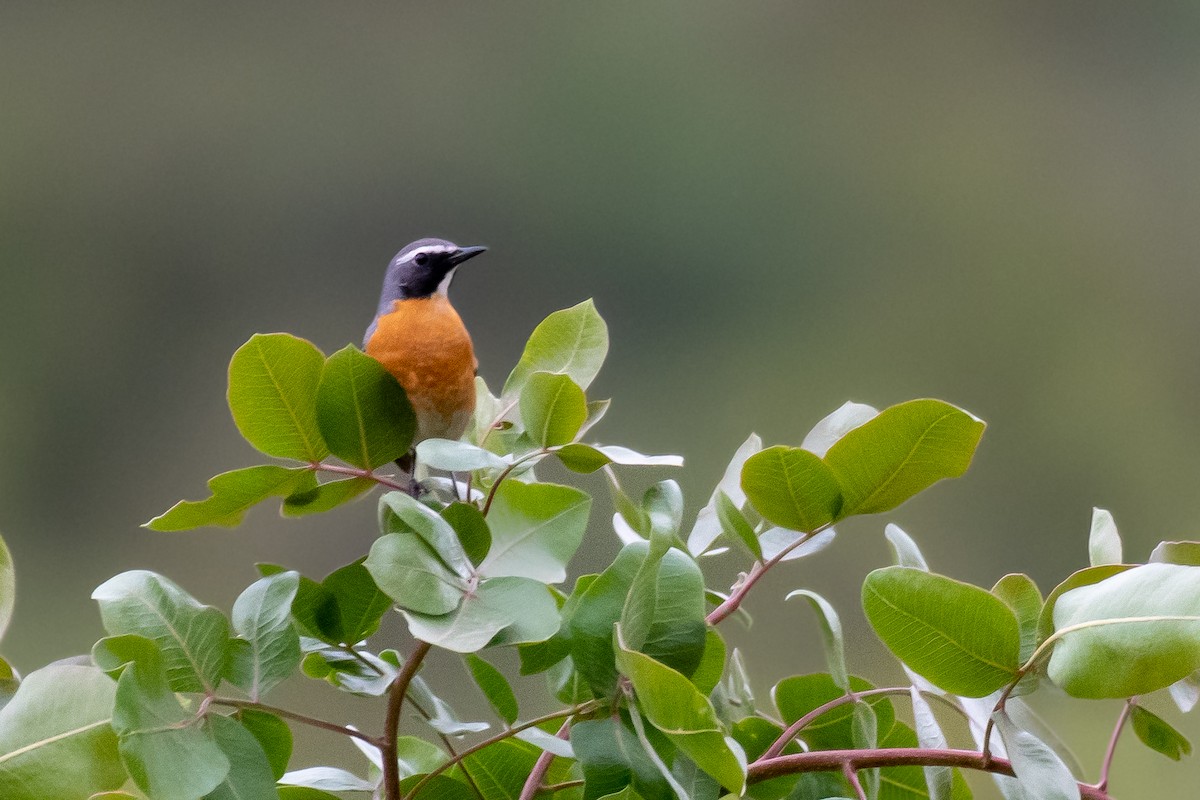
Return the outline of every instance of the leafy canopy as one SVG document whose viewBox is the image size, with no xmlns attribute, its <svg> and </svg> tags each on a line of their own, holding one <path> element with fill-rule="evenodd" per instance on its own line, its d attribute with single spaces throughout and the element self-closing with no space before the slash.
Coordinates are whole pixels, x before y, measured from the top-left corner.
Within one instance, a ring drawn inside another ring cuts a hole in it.
<svg viewBox="0 0 1200 800">
<path fill-rule="evenodd" d="M 801 616 L 814 615 L 827 671 L 782 677 L 766 699 L 755 696 L 744 652 L 725 643 L 726 619 L 749 621 L 744 607 L 763 574 L 777 569 L 797 575 L 839 536 L 834 526 L 848 517 L 889 512 L 931 486 L 966 472 L 984 432 L 983 421 L 943 401 L 919 398 L 881 410 L 850 402 L 818 422 L 800 444 L 766 444 L 752 433 L 736 451 L 705 505 L 692 516 L 677 482 L 656 473 L 684 465 L 677 455 L 649 455 L 591 438 L 610 402 L 587 397 L 608 350 L 608 327 L 589 301 L 553 314 L 537 327 L 498 396 L 477 378 L 477 416 L 463 440 L 419 442 L 417 476 L 395 475 L 391 463 L 413 447 L 414 415 L 402 388 L 378 363 L 350 345 L 329 356 L 289 333 L 255 335 L 234 354 L 229 370 L 228 403 L 238 431 L 270 461 L 213 476 L 206 499 L 181 502 L 146 524 L 155 532 L 238 526 L 253 508 L 277 497 L 284 516 L 326 513 L 378 490 L 378 536 L 320 581 L 280 564 L 263 564 L 227 614 L 157 573 L 131 569 L 104 582 L 94 593 L 106 635 L 87 656 L 21 674 L 0 658 L 0 797 L 16 800 L 332 800 L 347 792 L 386 798 L 469 800 L 707 800 L 744 795 L 756 798 L 968 798 L 962 769 L 992 771 L 1006 797 L 1107 798 L 1105 785 L 1087 785 L 1072 756 L 1027 712 L 1027 697 L 1047 685 L 1079 698 L 1126 698 L 1121 718 L 1148 747 L 1178 761 L 1192 746 L 1168 721 L 1141 706 L 1143 696 L 1164 690 L 1186 712 L 1200 696 L 1200 542 L 1163 542 L 1145 564 L 1128 564 L 1112 514 L 1096 509 L 1088 539 L 1089 563 L 1044 596 L 1026 575 L 1006 575 L 988 590 L 932 572 L 913 538 L 892 523 L 884 529 L 897 563 L 870 571 L 862 585 L 862 612 L 910 678 L 901 686 L 878 687 L 849 671 L 841 616 L 828 600 L 801 585 L 785 594 Z M 378 726 L 369 732 L 271 704 L 280 684 L 308 679 L 308 692 L 341 691 L 379 704 Z M 293 764 L 292 729 L 300 724 L 351 740 L 363 757 L 355 764 Z M 14 568 L 0 541 L 0 636 L 14 613 Z M 468 688 L 480 692 L 494 719 L 462 719 L 447 700 Z M 977 740 L 952 743 L 940 724 L 949 706 L 968 718 Z M 615 556 L 595 574 L 572 573 L 575 555 L 615 547 Z M 526 709 L 531 679 L 561 706 L 557 712 L 530 718 Z M 434 648 L 464 663 L 460 676 L 419 669 Z M 711 565 L 721 556 L 741 573 L 732 587 L 716 583 Z M 650 469 L 649 488 L 634 492 L 628 474 Z M 596 473 L 580 487 L 545 479 Z M 594 513 L 597 503 L 612 503 L 611 527 Z M 910 704 L 913 727 L 899 720 L 895 702 Z"/>
</svg>

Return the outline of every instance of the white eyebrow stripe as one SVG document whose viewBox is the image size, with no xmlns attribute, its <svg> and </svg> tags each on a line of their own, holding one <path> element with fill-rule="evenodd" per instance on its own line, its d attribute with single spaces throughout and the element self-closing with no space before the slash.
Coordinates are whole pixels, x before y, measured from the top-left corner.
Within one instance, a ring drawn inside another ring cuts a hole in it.
<svg viewBox="0 0 1200 800">
<path fill-rule="evenodd" d="M 429 245 L 416 248 L 405 255 L 401 260 L 406 261 L 412 260 L 416 255 L 423 254 L 428 254 L 454 252 L 457 248 L 443 245 Z"/>
</svg>

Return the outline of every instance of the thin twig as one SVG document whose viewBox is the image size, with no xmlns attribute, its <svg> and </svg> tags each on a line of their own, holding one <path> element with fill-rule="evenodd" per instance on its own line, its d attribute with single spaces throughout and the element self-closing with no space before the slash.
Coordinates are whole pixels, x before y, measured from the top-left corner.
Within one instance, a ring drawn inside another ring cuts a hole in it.
<svg viewBox="0 0 1200 800">
<path fill-rule="evenodd" d="M 396 482 L 385 476 L 379 475 L 369 470 L 322 462 L 311 462 L 307 465 L 310 470 L 367 479 L 371 480 L 383 486 L 407 493 L 409 492 L 409 487 Z"/>
<path fill-rule="evenodd" d="M 1132 697 L 1127 700 L 1116 722 L 1109 741 L 1102 763 L 1099 782 L 1095 786 L 1102 791 L 1106 791 L 1109 781 L 1110 770 L 1120 736 L 1125 725 L 1137 703 L 1137 697 Z"/>
<path fill-rule="evenodd" d="M 572 788 L 576 788 L 585 785 L 585 780 L 584 779 L 566 781 L 554 784 L 544 784 L 539 788 L 539 793 L 545 793 L 550 794 Z"/>
<path fill-rule="evenodd" d="M 408 794 L 408 798 L 415 798 L 429 781 L 458 764 L 471 755 L 502 740 L 510 738 L 522 731 L 542 724 L 546 722 L 590 712 L 600 705 L 594 701 L 590 701 L 572 708 L 545 715 L 517 725 L 476 744 L 462 751 L 456 756 L 438 767 L 423 777 L 412 789 Z"/>
<path fill-rule="evenodd" d="M 481 513 L 486 516 L 493 502 L 496 493 L 500 485 L 517 467 L 534 458 L 548 455 L 549 451 L 545 449 L 540 449 L 515 460 L 501 471 L 493 483 L 488 493 L 483 507 Z"/>
<path fill-rule="evenodd" d="M 400 716 L 403 703 L 409 685 L 432 646 L 430 643 L 418 640 L 413 652 L 403 664 L 388 690 L 388 702 L 385 720 L 384 732 L 379 745 L 382 760 L 383 782 L 387 800 L 400 800 L 398 757 L 398 732 Z"/>
<path fill-rule="evenodd" d="M 711 625 L 716 625 L 738 609 L 748 593 L 763 575 L 782 560 L 795 549 L 829 527 L 833 523 L 827 523 L 807 533 L 800 538 L 783 549 L 770 559 L 764 561 L 756 561 L 739 585 L 731 592 L 730 596 L 706 616 L 706 624 Z"/>
<path fill-rule="evenodd" d="M 867 794 L 858 776 L 857 772 L 850 761 L 845 761 L 843 765 L 842 771 L 858 800 L 867 800 Z"/>
<path fill-rule="evenodd" d="M 823 715 L 843 705 L 853 702 L 857 702 L 869 697 L 888 695 L 910 695 L 911 687 L 887 687 L 848 693 L 825 703 L 802 716 L 786 729 L 764 753 L 759 760 L 766 760 L 780 755 L 784 749 L 800 732 L 804 728 Z M 944 696 L 929 692 L 922 692 L 925 696 L 938 699 L 960 714 L 966 716 L 962 709 Z"/>
<path fill-rule="evenodd" d="M 1009 776 L 1015 775 L 1010 761 L 995 756 L 987 760 L 981 752 L 951 749 L 903 748 L 879 748 L 867 750 L 828 750 L 782 755 L 769 759 L 756 761 L 748 767 L 747 782 L 751 784 L 786 775 L 813 772 L 842 771 L 848 766 L 855 770 L 883 767 L 910 766 L 941 766 L 982 771 Z M 1086 784 L 1078 784 L 1081 796 L 1085 800 L 1112 800 L 1105 790 Z"/>
<path fill-rule="evenodd" d="M 358 739 L 378 747 L 382 743 L 380 739 L 352 728 L 294 712 L 252 701 L 229 698 L 213 697 L 205 699 L 211 704 L 243 709 L 257 710 L 268 713 L 300 723 Z"/>
<path fill-rule="evenodd" d="M 517 800 L 532 800 L 539 793 L 544 779 L 556 755 L 547 749 L 541 753 L 527 779 Z M 565 740 L 569 739 L 570 718 L 562 724 L 556 736 L 561 739 Z"/>
</svg>

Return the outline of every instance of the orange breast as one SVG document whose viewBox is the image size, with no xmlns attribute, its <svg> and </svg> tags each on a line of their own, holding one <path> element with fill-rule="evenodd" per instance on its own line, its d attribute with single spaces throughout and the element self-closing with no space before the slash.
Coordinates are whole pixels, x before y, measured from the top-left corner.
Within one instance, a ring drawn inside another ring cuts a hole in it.
<svg viewBox="0 0 1200 800">
<path fill-rule="evenodd" d="M 416 414 L 418 426 L 416 441 L 434 437 L 457 439 L 462 435 L 474 411 L 476 362 L 470 338 L 459 316 L 444 296 L 434 295 L 428 298 L 397 300 L 392 311 L 379 317 L 375 331 L 366 344 L 366 352 L 383 364 L 405 389 Z"/>
</svg>

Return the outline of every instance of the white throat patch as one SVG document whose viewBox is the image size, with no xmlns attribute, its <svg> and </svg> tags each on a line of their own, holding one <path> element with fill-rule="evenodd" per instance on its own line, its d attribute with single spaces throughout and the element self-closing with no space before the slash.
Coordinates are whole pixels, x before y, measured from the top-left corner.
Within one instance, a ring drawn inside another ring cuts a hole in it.
<svg viewBox="0 0 1200 800">
<path fill-rule="evenodd" d="M 454 266 L 444 277 L 439 284 L 436 291 L 440 295 L 445 297 L 448 296 L 448 290 L 457 270 L 457 266 Z"/>
</svg>

